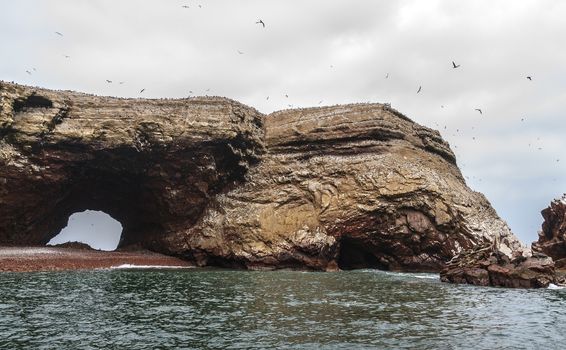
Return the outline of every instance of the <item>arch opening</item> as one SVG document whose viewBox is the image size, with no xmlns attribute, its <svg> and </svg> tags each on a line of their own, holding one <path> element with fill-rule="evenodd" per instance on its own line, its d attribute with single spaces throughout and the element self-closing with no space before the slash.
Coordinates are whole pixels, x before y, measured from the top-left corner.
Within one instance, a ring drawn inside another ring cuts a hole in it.
<svg viewBox="0 0 566 350">
<path fill-rule="evenodd" d="M 57 245 L 72 242 L 88 244 L 91 248 L 106 251 L 113 251 L 118 247 L 122 234 L 123 228 L 121 223 L 108 214 L 102 211 L 90 210 L 86 210 L 81 212 L 76 212 L 70 215 L 66 227 L 64 228 L 46 244 L 49 245 Z"/>
</svg>

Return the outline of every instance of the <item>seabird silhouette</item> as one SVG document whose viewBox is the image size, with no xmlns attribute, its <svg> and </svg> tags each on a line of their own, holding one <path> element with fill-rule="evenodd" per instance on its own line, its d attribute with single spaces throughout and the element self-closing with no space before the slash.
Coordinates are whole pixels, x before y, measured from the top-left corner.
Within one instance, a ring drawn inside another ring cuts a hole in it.
<svg viewBox="0 0 566 350">
<path fill-rule="evenodd" d="M 257 24 L 261 24 L 265 29 L 265 24 L 260 18 L 256 23 Z"/>
<path fill-rule="evenodd" d="M 107 79 L 106 80 L 107 83 L 112 83 L 112 81 Z"/>
<path fill-rule="evenodd" d="M 532 81 L 532 77 L 531 76 L 527 76 L 526 78 L 531 81 Z"/>
<path fill-rule="evenodd" d="M 481 109 L 477 108 L 475 110 L 479 112 L 481 114 L 483 114 Z"/>
<path fill-rule="evenodd" d="M 142 90 L 141 88 L 140 94 L 144 92 L 145 90 L 145 88 L 143 88 Z"/>
<path fill-rule="evenodd" d="M 63 34 L 57 31 L 54 33 L 60 36 L 63 36 Z"/>
<path fill-rule="evenodd" d="M 419 86 L 417 93 L 417 94 L 421 92 L 422 88 L 422 86 Z"/>
<path fill-rule="evenodd" d="M 454 63 L 456 62 L 452 61 L 453 68 L 455 69 L 459 67 L 461 66 Z"/>
</svg>

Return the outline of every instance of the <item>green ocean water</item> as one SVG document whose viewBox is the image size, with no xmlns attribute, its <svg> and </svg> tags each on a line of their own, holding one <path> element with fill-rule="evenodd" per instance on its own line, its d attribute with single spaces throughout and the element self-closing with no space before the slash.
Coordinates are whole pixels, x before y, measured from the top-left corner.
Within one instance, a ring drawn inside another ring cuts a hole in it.
<svg viewBox="0 0 566 350">
<path fill-rule="evenodd" d="M 112 270 L 34 273 L 0 273 L 0 349 L 331 349 L 564 349 L 566 345 L 566 289 L 520 290 L 442 284 L 434 274 L 405 274 L 368 270 L 326 273 L 283 271 L 260 272 L 223 270 L 191 269 L 187 270 Z"/>
</svg>

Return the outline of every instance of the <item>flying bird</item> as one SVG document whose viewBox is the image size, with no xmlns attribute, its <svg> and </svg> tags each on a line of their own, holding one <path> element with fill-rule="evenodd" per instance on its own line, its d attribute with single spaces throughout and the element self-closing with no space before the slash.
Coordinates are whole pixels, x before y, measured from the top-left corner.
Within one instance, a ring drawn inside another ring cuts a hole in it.
<svg viewBox="0 0 566 350">
<path fill-rule="evenodd" d="M 260 19 L 256 22 L 256 24 L 260 24 L 264 27 L 262 28 L 265 28 L 265 23 Z"/>
<path fill-rule="evenodd" d="M 285 96 L 287 99 L 289 97 L 286 93 Z"/>
<path fill-rule="evenodd" d="M 140 94 L 144 92 L 145 90 L 145 88 L 143 88 L 142 90 L 141 88 Z"/>
<path fill-rule="evenodd" d="M 69 58 L 71 57 L 68 55 L 63 55 L 64 57 L 68 59 Z"/>
<path fill-rule="evenodd" d="M 481 114 L 483 114 L 481 109 L 477 108 L 475 110 L 479 112 Z"/>
<path fill-rule="evenodd" d="M 317 103 L 320 105 L 323 101 L 324 100 L 321 100 Z"/>
<path fill-rule="evenodd" d="M 532 77 L 531 76 L 527 76 L 526 78 L 531 81 L 532 81 Z"/>
<path fill-rule="evenodd" d="M 245 53 L 239 50 L 237 50 L 238 54 L 240 54 L 240 55 Z"/>
<path fill-rule="evenodd" d="M 124 81 L 120 81 L 119 84 L 121 85 L 125 83 Z"/>
<path fill-rule="evenodd" d="M 27 72 L 30 76 L 31 75 L 33 74 L 28 70 L 26 70 L 26 74 Z"/>
<path fill-rule="evenodd" d="M 63 36 L 63 34 L 57 31 L 54 33 L 60 36 Z"/>
<path fill-rule="evenodd" d="M 267 96 L 266 100 L 269 100 L 269 96 Z"/>
<path fill-rule="evenodd" d="M 190 7 L 187 5 L 183 5 L 182 8 L 184 8 L 188 9 Z"/>
<path fill-rule="evenodd" d="M 422 88 L 422 86 L 419 86 L 417 93 L 417 94 L 421 92 Z"/>
<path fill-rule="evenodd" d="M 388 79 L 389 77 L 389 73 L 387 73 L 385 77 L 385 79 Z"/>
<path fill-rule="evenodd" d="M 107 83 L 112 83 L 112 81 L 107 79 L 106 80 Z"/>
<path fill-rule="evenodd" d="M 452 61 L 453 68 L 455 69 L 459 67 L 461 66 L 454 63 L 456 62 Z"/>
</svg>

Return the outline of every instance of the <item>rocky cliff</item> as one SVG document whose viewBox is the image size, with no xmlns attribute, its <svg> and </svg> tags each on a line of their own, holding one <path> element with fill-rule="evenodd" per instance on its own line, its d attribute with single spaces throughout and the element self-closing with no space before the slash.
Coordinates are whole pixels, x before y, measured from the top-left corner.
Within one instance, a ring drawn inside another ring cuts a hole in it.
<svg viewBox="0 0 566 350">
<path fill-rule="evenodd" d="M 122 99 L 27 87 L 1 82 L 0 87 L 0 244 L 21 245 L 44 244 L 64 227 L 70 214 L 87 209 L 102 210 L 120 221 L 124 227 L 120 247 L 137 246 L 181 257 L 201 265 L 219 265 L 252 268 L 296 268 L 325 269 L 369 267 L 398 270 L 437 271 L 459 251 L 500 238 L 500 249 L 507 255 L 520 248 L 519 242 L 483 196 L 467 187 L 449 147 L 438 132 L 419 125 L 384 104 L 361 104 L 283 111 L 266 115 L 229 99 L 213 97 L 170 100 Z"/>
<path fill-rule="evenodd" d="M 533 251 L 544 253 L 554 259 L 557 268 L 566 269 L 566 194 L 562 198 L 556 199 L 545 209 L 541 213 L 544 219 L 542 226 L 542 230 L 539 233 L 539 241 L 533 242 L 532 247 Z"/>
</svg>

